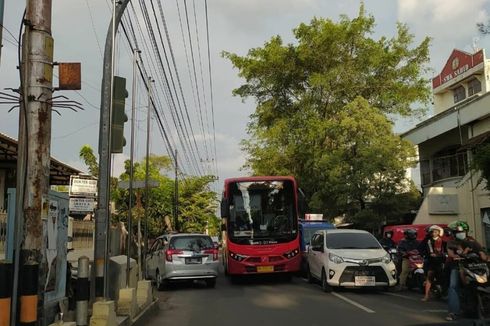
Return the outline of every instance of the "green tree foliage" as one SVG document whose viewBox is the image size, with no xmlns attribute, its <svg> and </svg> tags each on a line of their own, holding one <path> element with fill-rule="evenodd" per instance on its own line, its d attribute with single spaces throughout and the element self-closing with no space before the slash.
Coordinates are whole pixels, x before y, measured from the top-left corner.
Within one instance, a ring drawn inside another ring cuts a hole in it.
<svg viewBox="0 0 490 326">
<path fill-rule="evenodd" d="M 84 145 L 80 150 L 79 157 L 83 160 L 85 164 L 88 168 L 91 175 L 95 177 L 98 177 L 99 170 L 99 166 L 97 160 L 97 159 L 90 145 Z"/>
<path fill-rule="evenodd" d="M 311 209 L 332 216 L 347 212 L 351 217 L 384 194 L 404 192 L 405 169 L 413 164 L 414 151 L 411 145 L 394 134 L 392 123 L 388 117 L 418 115 L 424 113 L 430 97 L 429 82 L 423 75 L 427 70 L 429 39 L 425 39 L 419 44 L 413 47 L 414 39 L 404 24 L 397 24 L 397 34 L 393 38 L 382 37 L 376 40 L 372 38 L 375 21 L 373 17 L 365 14 L 363 4 L 358 16 L 352 19 L 342 15 L 337 23 L 328 19 L 315 18 L 308 24 L 301 24 L 294 30 L 295 44 L 284 44 L 279 36 L 273 37 L 262 47 L 252 49 L 244 56 L 228 52 L 223 53 L 232 63 L 246 83 L 234 90 L 234 95 L 244 98 L 253 97 L 257 105 L 248 126 L 249 139 L 243 141 L 243 148 L 248 155 L 246 165 L 254 174 L 295 175 L 307 196 Z"/>
<path fill-rule="evenodd" d="M 472 168 L 476 173 L 481 173 L 479 183 L 483 181 L 485 182 L 485 189 L 490 191 L 490 143 L 486 143 L 477 147 L 473 155 Z"/>
<path fill-rule="evenodd" d="M 201 177 L 189 176 L 179 181 L 179 232 L 204 232 L 210 220 L 216 219 L 216 194 L 210 190 L 209 185 L 214 181 L 214 177 L 207 176 Z M 149 196 L 148 229 L 149 237 L 155 237 L 167 231 L 174 230 L 173 216 L 174 190 L 174 180 L 168 177 L 172 167 L 170 157 L 151 155 L 149 161 L 149 179 L 157 181 L 160 186 L 150 189 Z M 144 189 L 134 190 L 132 217 L 135 228 L 139 218 L 143 218 L 147 200 Z M 126 222 L 129 208 L 129 190 L 117 189 L 114 197 L 120 220 Z M 146 170 L 146 164 L 144 160 L 134 164 L 134 180 L 145 180 Z M 120 176 L 119 180 L 129 180 L 130 161 L 125 161 L 126 171 Z"/>
</svg>

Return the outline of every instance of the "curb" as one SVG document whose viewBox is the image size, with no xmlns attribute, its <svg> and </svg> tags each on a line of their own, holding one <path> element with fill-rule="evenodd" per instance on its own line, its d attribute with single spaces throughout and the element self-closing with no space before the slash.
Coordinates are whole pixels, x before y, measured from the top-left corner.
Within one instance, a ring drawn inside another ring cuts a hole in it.
<svg viewBox="0 0 490 326">
<path fill-rule="evenodd" d="M 156 315 L 158 313 L 159 309 L 159 299 L 157 298 L 139 314 L 133 319 L 133 321 L 132 325 L 136 326 L 140 326 L 148 323 L 150 319 Z"/>
</svg>

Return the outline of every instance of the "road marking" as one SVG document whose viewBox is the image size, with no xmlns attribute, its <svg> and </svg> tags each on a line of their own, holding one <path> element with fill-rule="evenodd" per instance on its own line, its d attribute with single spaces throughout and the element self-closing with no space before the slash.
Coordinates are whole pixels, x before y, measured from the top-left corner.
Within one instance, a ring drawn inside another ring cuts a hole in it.
<svg viewBox="0 0 490 326">
<path fill-rule="evenodd" d="M 344 301 L 368 313 L 374 313 L 376 312 L 372 310 L 350 299 L 337 293 L 333 292 L 331 294 Z"/>
<path fill-rule="evenodd" d="M 395 296 L 393 297 L 398 297 L 414 301 L 419 301 L 418 299 L 405 295 L 393 293 L 387 292 L 383 293 L 386 295 Z"/>
<path fill-rule="evenodd" d="M 426 310 L 423 310 L 423 312 L 434 313 L 440 313 L 447 312 L 447 310 L 443 309 L 430 309 Z"/>
</svg>

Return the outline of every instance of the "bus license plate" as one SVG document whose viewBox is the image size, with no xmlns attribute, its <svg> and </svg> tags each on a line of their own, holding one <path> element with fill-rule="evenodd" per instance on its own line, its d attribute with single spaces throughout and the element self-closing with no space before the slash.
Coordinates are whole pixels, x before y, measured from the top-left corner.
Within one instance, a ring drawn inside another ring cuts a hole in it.
<svg viewBox="0 0 490 326">
<path fill-rule="evenodd" d="M 201 264 L 202 260 L 201 258 L 185 258 L 185 263 L 188 264 Z"/>
<path fill-rule="evenodd" d="M 258 266 L 257 268 L 257 272 L 260 273 L 265 273 L 274 272 L 274 267 L 272 266 Z"/>
<path fill-rule="evenodd" d="M 355 276 L 355 286 L 375 286 L 375 276 Z"/>
</svg>

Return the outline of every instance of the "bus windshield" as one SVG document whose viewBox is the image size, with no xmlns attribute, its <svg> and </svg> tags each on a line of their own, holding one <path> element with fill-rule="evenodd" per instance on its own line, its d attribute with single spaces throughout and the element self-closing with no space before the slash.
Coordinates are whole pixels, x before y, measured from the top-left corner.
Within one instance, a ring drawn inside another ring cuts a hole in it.
<svg viewBox="0 0 490 326">
<path fill-rule="evenodd" d="M 282 181 L 267 181 L 237 182 L 230 185 L 230 214 L 228 226 L 228 231 L 230 240 L 237 243 L 246 244 L 267 244 L 292 241 L 296 236 L 297 230 L 295 196 L 293 182 L 284 180 Z"/>
</svg>

